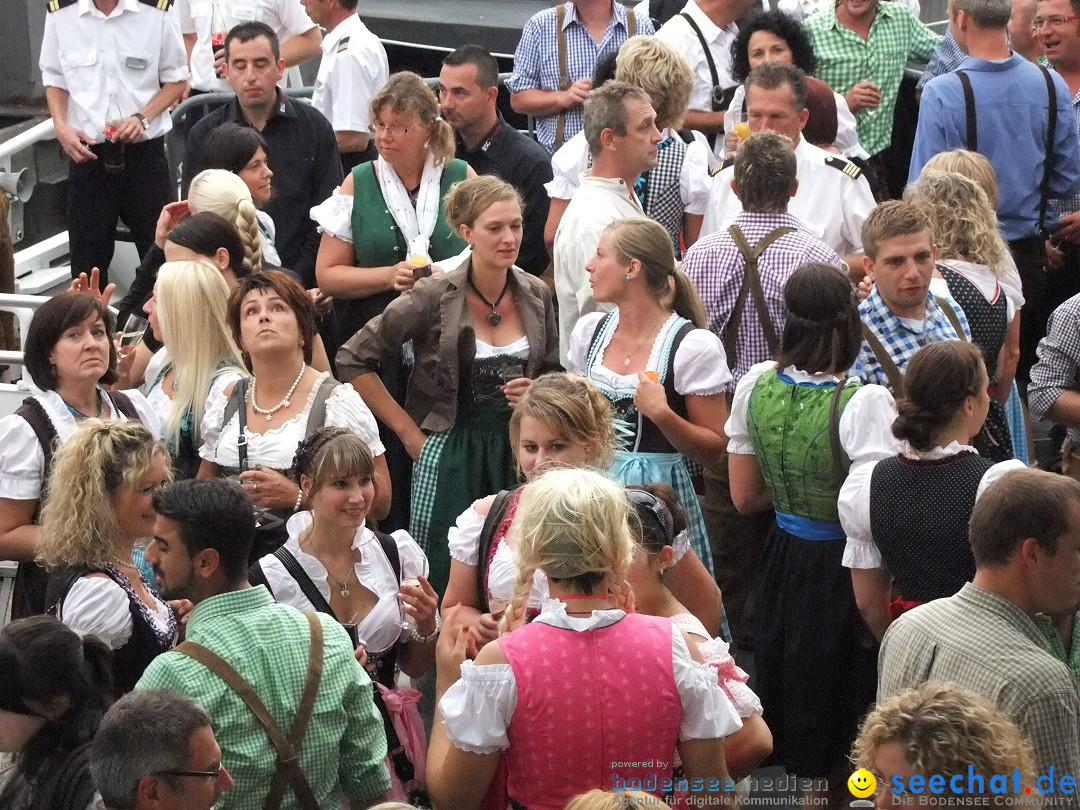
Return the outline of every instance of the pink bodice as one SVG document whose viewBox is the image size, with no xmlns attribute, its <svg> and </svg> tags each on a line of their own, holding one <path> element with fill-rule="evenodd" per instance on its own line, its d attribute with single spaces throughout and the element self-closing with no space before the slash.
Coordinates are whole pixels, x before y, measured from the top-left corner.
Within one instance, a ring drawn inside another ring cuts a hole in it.
<svg viewBox="0 0 1080 810">
<path fill-rule="evenodd" d="M 674 679 L 672 663 L 672 628 L 670 620 L 631 613 L 611 626 L 579 632 L 533 622 L 498 640 L 513 670 L 519 697 L 508 730 L 509 797 L 532 810 L 561 810 L 570 798 L 595 787 L 610 790 L 633 779 L 656 785 L 671 777 L 683 706 Z"/>
</svg>

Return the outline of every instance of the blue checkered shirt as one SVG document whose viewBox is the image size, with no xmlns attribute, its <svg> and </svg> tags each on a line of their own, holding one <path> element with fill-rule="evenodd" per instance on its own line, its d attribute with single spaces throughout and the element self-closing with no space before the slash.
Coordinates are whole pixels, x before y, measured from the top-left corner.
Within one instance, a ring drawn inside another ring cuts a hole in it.
<svg viewBox="0 0 1080 810">
<path fill-rule="evenodd" d="M 1051 199 L 1048 204 L 1049 209 L 1057 213 L 1059 217 L 1080 211 L 1080 193 L 1063 199 Z M 1080 91 L 1072 98 L 1072 105 L 1074 120 L 1074 124 L 1079 135 L 1080 133 Z"/>
<path fill-rule="evenodd" d="M 953 308 L 964 332 L 963 336 L 957 335 L 948 317 L 938 304 L 932 293 L 928 292 L 922 331 L 915 331 L 890 310 L 875 287 L 870 294 L 859 306 L 860 318 L 875 334 L 902 374 L 907 363 L 919 348 L 937 341 L 962 338 L 970 341 L 971 337 L 967 319 L 960 307 L 954 304 Z M 879 384 L 892 390 L 884 369 L 875 357 L 868 343 L 864 339 L 852 373 L 866 383 Z"/>
<path fill-rule="evenodd" d="M 772 242 L 758 259 L 758 269 L 767 309 L 777 335 L 782 334 L 786 312 L 783 296 L 783 289 L 789 277 L 798 267 L 808 262 L 819 262 L 841 267 L 843 262 L 836 252 L 806 230 L 804 225 L 791 214 L 769 214 L 741 212 L 735 220 L 751 249 L 775 228 L 787 226 L 797 229 Z M 696 287 L 705 305 L 707 317 L 706 327 L 721 339 L 736 303 L 745 274 L 745 260 L 726 228 L 699 239 L 686 253 L 682 267 Z M 747 296 L 739 326 L 734 363 L 728 358 L 732 371 L 730 390 L 734 391 L 739 379 L 752 365 L 772 359 L 765 332 L 751 295 Z"/>
<path fill-rule="evenodd" d="M 947 29 L 943 38 L 938 44 L 934 52 L 917 84 L 917 89 L 921 91 L 926 83 L 937 76 L 955 71 L 968 56 L 959 46 L 951 33 L 951 29 Z"/>
<path fill-rule="evenodd" d="M 536 14 L 526 22 L 515 53 L 514 72 L 505 84 L 512 93 L 530 89 L 560 90 L 556 24 L 557 8 L 550 8 Z M 596 43 L 578 17 L 573 3 L 567 2 L 564 22 L 567 50 L 567 71 L 570 82 L 592 77 L 597 62 L 605 54 L 616 51 L 627 38 L 627 8 L 618 2 L 612 2 L 613 13 L 600 44 Z M 536 139 L 550 153 L 554 151 L 557 115 L 536 117 Z M 583 107 L 579 105 L 566 111 L 564 141 L 578 133 L 583 127 Z M 637 34 L 655 34 L 651 21 L 647 16 L 637 15 L 635 19 Z"/>
</svg>

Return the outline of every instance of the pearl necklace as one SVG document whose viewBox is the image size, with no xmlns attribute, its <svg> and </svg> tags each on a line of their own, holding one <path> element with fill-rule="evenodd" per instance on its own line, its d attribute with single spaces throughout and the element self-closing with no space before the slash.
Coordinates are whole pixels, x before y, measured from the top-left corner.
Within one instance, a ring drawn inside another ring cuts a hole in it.
<svg viewBox="0 0 1080 810">
<path fill-rule="evenodd" d="M 273 420 L 273 415 L 278 411 L 291 405 L 291 398 L 299 384 L 306 370 L 306 363 L 302 363 L 300 371 L 296 378 L 283 399 L 276 405 L 268 409 L 261 408 L 255 402 L 257 382 L 257 377 L 253 375 L 249 399 L 253 411 L 263 416 L 269 422 Z"/>
</svg>

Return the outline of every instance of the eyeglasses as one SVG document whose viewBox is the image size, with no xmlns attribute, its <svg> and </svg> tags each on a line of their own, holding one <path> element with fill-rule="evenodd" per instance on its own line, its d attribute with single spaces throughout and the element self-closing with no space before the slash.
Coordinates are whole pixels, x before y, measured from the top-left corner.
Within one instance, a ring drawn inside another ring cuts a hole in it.
<svg viewBox="0 0 1080 810">
<path fill-rule="evenodd" d="M 219 762 L 215 769 L 202 771 L 188 770 L 164 770 L 155 772 L 152 776 L 164 776 L 191 777 L 209 779 L 216 779 L 220 777 L 224 766 Z"/>
<path fill-rule="evenodd" d="M 387 133 L 396 138 L 401 137 L 408 133 L 413 127 L 408 127 L 396 124 L 390 125 L 385 125 L 380 122 L 373 122 L 369 127 L 369 131 L 373 134 L 382 134 Z"/>
<path fill-rule="evenodd" d="M 1055 29 L 1063 27 L 1068 22 L 1080 19 L 1080 15 L 1076 14 L 1067 16 L 1057 15 L 1044 18 L 1037 17 L 1032 20 L 1031 26 L 1032 30 L 1037 30 L 1041 28 L 1045 25 Z"/>
</svg>

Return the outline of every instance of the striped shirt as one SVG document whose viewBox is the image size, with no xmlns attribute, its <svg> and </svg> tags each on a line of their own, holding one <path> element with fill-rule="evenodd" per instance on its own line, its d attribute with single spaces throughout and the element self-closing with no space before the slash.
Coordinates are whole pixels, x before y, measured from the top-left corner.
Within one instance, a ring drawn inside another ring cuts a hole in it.
<svg viewBox="0 0 1080 810">
<path fill-rule="evenodd" d="M 864 108 L 855 112 L 860 143 L 871 156 L 890 146 L 898 90 L 908 58 L 926 62 L 931 58 L 941 37 L 928 28 L 902 3 L 881 1 L 866 40 L 839 22 L 834 7 L 811 16 L 804 23 L 818 59 L 818 76 L 843 96 L 855 85 L 866 80 L 872 81 L 880 90 L 881 102 L 877 108 Z"/>
<path fill-rule="evenodd" d="M 321 807 L 337 807 L 343 795 L 356 802 L 371 802 L 389 789 L 390 781 L 384 763 L 386 745 L 382 722 L 374 705 L 370 679 L 355 659 L 350 638 L 332 617 L 319 613 L 324 630 L 324 654 L 322 678 L 311 719 L 300 750 L 300 765 Z M 297 709 L 307 672 L 311 634 L 305 616 L 294 608 L 276 603 L 266 587 L 258 587 L 216 595 L 199 603 L 189 616 L 186 638 L 210 649 L 236 669 L 252 686 L 286 735 Z M 173 689 L 188 695 L 206 709 L 222 753 L 222 762 L 235 781 L 234 788 L 222 794 L 216 806 L 221 810 L 262 810 L 276 767 L 276 754 L 265 730 L 240 697 L 220 678 L 194 659 L 178 652 L 166 652 L 153 660 L 136 687 L 140 689 Z M 286 790 L 282 809 L 299 807 L 293 790 Z"/>
<path fill-rule="evenodd" d="M 1056 789 L 1058 776 L 1080 773 L 1080 696 L 1071 670 L 1051 654 L 1050 645 L 1034 621 L 1013 602 L 996 593 L 967 582 L 956 595 L 919 606 L 893 622 L 883 640 L 879 656 L 878 701 L 926 681 L 953 682 L 986 697 L 1019 726 L 1034 746 L 1036 774 L 1047 774 L 1053 768 L 1055 806 L 1076 806 L 1076 795 L 1064 796 Z"/>
<path fill-rule="evenodd" d="M 796 229 L 770 244 L 758 260 L 758 270 L 769 315 L 777 335 L 783 331 L 786 310 L 783 297 L 783 289 L 790 275 L 805 262 L 820 262 L 841 267 L 843 262 L 837 253 L 807 231 L 800 221 L 790 214 L 769 214 L 741 212 L 732 223 L 738 225 L 751 249 L 770 232 L 777 228 L 786 226 Z M 731 316 L 745 275 L 746 262 L 728 230 L 724 229 L 702 238 L 687 251 L 682 267 L 696 287 L 705 304 L 707 318 L 706 327 L 721 339 Z M 751 297 L 747 296 L 740 321 L 734 363 L 728 357 L 733 376 L 729 390 L 734 390 L 740 378 L 751 366 L 772 359 L 765 331 Z"/>
<path fill-rule="evenodd" d="M 512 94 L 531 89 L 560 90 L 560 78 L 556 25 L 557 8 L 550 8 L 537 13 L 526 22 L 515 55 L 513 73 L 505 84 Z M 612 3 L 613 12 L 601 41 L 597 43 L 577 16 L 576 5 L 567 1 L 563 28 L 566 40 L 567 74 L 570 82 L 592 77 L 596 64 L 601 57 L 617 50 L 628 37 L 627 8 L 617 1 Z M 550 153 L 554 152 L 557 115 L 536 117 L 536 134 L 538 142 Z M 583 128 L 583 105 L 578 105 L 566 111 L 564 133 L 564 141 L 569 139 Z M 650 18 L 635 16 L 637 34 L 654 34 Z"/>
</svg>

